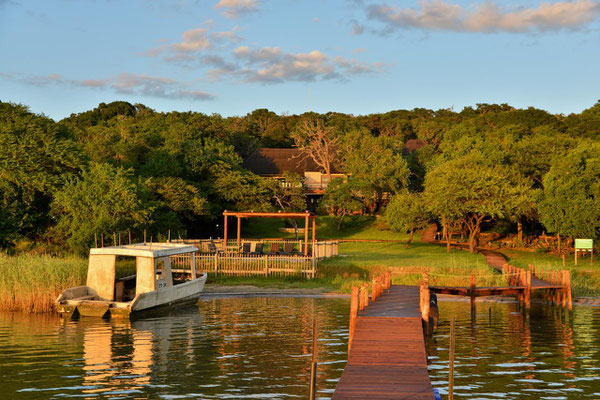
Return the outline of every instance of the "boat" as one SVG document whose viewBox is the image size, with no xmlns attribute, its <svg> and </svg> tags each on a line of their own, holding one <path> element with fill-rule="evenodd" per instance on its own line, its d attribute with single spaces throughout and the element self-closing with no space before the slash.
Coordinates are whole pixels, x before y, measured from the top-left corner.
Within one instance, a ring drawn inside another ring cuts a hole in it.
<svg viewBox="0 0 600 400">
<path fill-rule="evenodd" d="M 195 246 L 176 243 L 138 243 L 126 245 L 90 249 L 89 262 L 86 285 L 66 289 L 56 300 L 57 309 L 61 316 L 68 317 L 91 316 L 107 318 L 118 317 L 131 317 L 162 308 L 195 302 L 204 290 L 207 274 L 195 270 L 195 254 L 198 250 Z M 116 262 L 127 258 L 135 258 L 136 274 L 116 279 Z"/>
</svg>

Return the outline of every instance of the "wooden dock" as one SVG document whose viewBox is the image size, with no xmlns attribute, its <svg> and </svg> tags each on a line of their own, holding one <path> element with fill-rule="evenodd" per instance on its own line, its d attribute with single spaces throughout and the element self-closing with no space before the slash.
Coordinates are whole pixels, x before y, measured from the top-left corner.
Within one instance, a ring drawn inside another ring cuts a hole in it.
<svg viewBox="0 0 600 400">
<path fill-rule="evenodd" d="M 419 286 L 390 286 L 388 282 L 377 298 L 357 314 L 352 335 L 347 365 L 331 399 L 409 399 L 418 400 L 435 398 L 427 368 L 427 358 L 422 323 L 422 315 L 420 307 L 421 295 Z"/>
</svg>

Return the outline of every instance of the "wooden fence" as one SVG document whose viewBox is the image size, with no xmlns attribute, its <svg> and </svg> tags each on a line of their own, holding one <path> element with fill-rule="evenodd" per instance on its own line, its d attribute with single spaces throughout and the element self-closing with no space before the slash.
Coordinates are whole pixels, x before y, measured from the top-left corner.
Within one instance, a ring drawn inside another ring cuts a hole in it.
<svg viewBox="0 0 600 400">
<path fill-rule="evenodd" d="M 200 253 L 196 253 L 194 258 L 196 270 L 220 275 L 241 276 L 261 275 L 266 276 L 283 276 L 296 275 L 308 278 L 314 278 L 316 275 L 316 270 L 317 260 L 312 257 L 308 257 L 293 255 L 260 255 L 225 253 L 204 254 Z M 172 268 L 184 269 L 189 267 L 191 263 L 191 255 L 187 254 L 171 256 L 171 264 Z"/>
</svg>

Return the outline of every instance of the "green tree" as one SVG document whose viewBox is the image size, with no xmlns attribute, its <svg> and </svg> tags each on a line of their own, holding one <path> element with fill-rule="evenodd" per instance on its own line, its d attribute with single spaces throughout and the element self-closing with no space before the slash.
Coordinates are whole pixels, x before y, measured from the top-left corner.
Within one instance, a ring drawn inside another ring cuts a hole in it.
<svg viewBox="0 0 600 400">
<path fill-rule="evenodd" d="M 144 188 L 133 176 L 131 171 L 105 164 L 92 163 L 89 169 L 83 172 L 81 178 L 70 180 L 56 195 L 52 205 L 52 210 L 58 221 L 54 230 L 55 238 L 66 242 L 71 249 L 81 254 L 85 254 L 93 243 L 95 233 L 121 232 L 138 227 L 151 222 L 150 217 L 153 209 L 143 202 L 149 197 Z"/>
<path fill-rule="evenodd" d="M 21 236 L 40 237 L 51 222 L 48 216 L 50 202 L 54 194 L 64 183 L 67 178 L 77 172 L 83 163 L 83 158 L 75 142 L 67 130 L 57 124 L 49 118 L 31 113 L 25 106 L 0 102 L 0 212 L 4 220 L 0 229 L 0 246 L 6 246 L 11 241 Z"/>
<path fill-rule="evenodd" d="M 587 238 L 600 239 L 600 144 L 596 142 L 586 141 L 570 151 L 563 157 L 558 157 L 543 180 L 544 188 L 539 197 L 538 206 L 541 217 L 541 221 L 549 231 L 573 238 Z"/>
<path fill-rule="evenodd" d="M 413 235 L 415 231 L 427 227 L 431 220 L 421 194 L 419 193 L 402 192 L 395 195 L 387 206 L 384 215 L 385 220 L 392 229 L 399 232 L 409 233 L 409 238 L 406 245 L 407 249 L 413 240 Z"/>
<path fill-rule="evenodd" d="M 371 212 L 375 213 L 379 211 L 383 203 L 386 194 L 393 194 L 407 186 L 410 173 L 407 162 L 402 156 L 402 144 L 392 137 L 374 137 L 367 130 L 352 131 L 344 137 L 343 158 L 344 172 L 350 174 L 355 187 L 360 187 L 366 204 Z"/>
<path fill-rule="evenodd" d="M 530 183 L 520 175 L 501 165 L 490 166 L 483 158 L 475 156 L 467 156 L 441 164 L 426 174 L 425 183 L 424 199 L 431 213 L 439 218 L 446 227 L 459 222 L 463 223 L 467 227 L 469 234 L 469 251 L 474 251 L 483 222 L 503 218 L 510 219 L 521 213 L 531 202 L 532 196 Z"/>
<path fill-rule="evenodd" d="M 356 211 L 360 211 L 362 209 L 362 205 L 359 192 L 351 180 L 345 180 L 342 178 L 334 178 L 329 184 L 325 193 L 321 201 L 320 207 L 324 209 L 328 214 L 333 215 L 336 221 L 338 231 L 341 229 L 344 218 Z"/>
</svg>

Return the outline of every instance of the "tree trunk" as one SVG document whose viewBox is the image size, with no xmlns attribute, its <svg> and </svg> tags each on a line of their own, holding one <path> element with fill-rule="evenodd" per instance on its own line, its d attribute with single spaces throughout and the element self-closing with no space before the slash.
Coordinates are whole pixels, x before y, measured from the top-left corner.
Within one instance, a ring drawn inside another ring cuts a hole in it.
<svg viewBox="0 0 600 400">
<path fill-rule="evenodd" d="M 340 231 L 341 229 L 341 227 L 345 214 L 342 214 L 341 217 L 338 218 L 337 230 Z"/>
<path fill-rule="evenodd" d="M 521 245 L 523 242 L 523 226 L 521 221 L 519 220 L 517 223 L 518 241 Z"/>
<path fill-rule="evenodd" d="M 470 253 L 474 253 L 475 246 L 475 242 L 476 232 L 475 230 L 469 232 L 469 249 Z"/>
<path fill-rule="evenodd" d="M 409 246 L 411 243 L 413 239 L 414 229 L 411 229 L 409 234 L 409 238 L 405 247 L 405 248 L 409 248 Z"/>
</svg>

